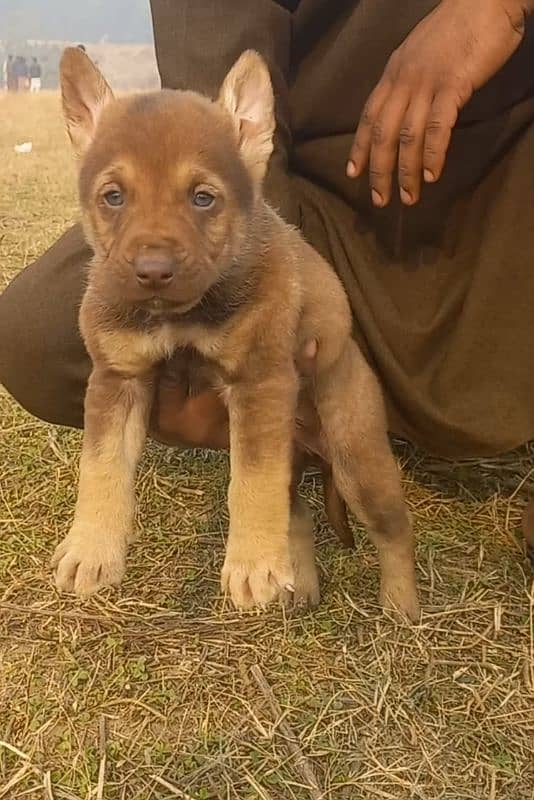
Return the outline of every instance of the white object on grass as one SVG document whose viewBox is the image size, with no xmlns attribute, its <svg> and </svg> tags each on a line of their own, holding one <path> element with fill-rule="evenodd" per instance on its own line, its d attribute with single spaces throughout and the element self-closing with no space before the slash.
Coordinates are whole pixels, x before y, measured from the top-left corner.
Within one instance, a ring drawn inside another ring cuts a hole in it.
<svg viewBox="0 0 534 800">
<path fill-rule="evenodd" d="M 14 148 L 15 152 L 18 153 L 24 154 L 32 152 L 32 143 L 31 141 L 15 145 Z"/>
</svg>

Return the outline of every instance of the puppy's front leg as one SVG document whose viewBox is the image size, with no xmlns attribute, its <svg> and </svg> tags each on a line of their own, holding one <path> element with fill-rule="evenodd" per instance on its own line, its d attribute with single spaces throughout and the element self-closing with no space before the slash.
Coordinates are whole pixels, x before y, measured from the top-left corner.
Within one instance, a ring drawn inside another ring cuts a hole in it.
<svg viewBox="0 0 534 800">
<path fill-rule="evenodd" d="M 291 466 L 297 389 L 297 378 L 292 363 L 272 376 L 256 380 L 240 381 L 231 387 L 229 398 L 231 478 L 229 496 L 230 528 L 226 556 L 222 572 L 222 588 L 229 593 L 235 605 L 243 609 L 257 604 L 262 606 L 283 595 L 287 587 L 291 590 L 294 583 L 294 571 L 292 567 L 289 540 Z"/>
<path fill-rule="evenodd" d="M 134 487 L 136 469 L 140 458 L 146 435 L 153 389 L 151 376 L 126 378 L 110 370 L 96 367 L 90 378 L 85 401 L 85 430 L 80 467 L 79 486 L 74 521 L 69 533 L 56 549 L 52 562 L 56 575 L 56 585 L 60 590 L 71 591 L 82 597 L 88 596 L 104 586 L 119 584 L 124 574 L 127 542 L 132 535 L 135 506 Z"/>
</svg>

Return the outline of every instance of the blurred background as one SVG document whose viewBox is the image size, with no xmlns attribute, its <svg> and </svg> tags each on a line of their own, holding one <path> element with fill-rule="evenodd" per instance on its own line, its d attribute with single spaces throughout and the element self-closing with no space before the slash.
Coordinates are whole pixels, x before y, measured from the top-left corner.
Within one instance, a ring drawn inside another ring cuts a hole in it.
<svg viewBox="0 0 534 800">
<path fill-rule="evenodd" d="M 42 89 L 56 89 L 58 85 L 58 64 L 62 49 L 69 44 L 83 44 L 91 58 L 97 62 L 114 88 L 118 90 L 150 90 L 159 86 L 153 43 L 149 0 L 0 0 L 0 65 L 4 64 L 9 55 L 25 58 L 29 66 L 35 57 L 42 69 L 41 83 Z"/>
</svg>

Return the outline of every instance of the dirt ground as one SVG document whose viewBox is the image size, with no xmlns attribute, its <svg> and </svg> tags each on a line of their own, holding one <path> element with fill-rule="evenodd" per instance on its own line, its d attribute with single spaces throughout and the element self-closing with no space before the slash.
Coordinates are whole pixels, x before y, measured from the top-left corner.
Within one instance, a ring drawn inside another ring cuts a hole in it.
<svg viewBox="0 0 534 800">
<path fill-rule="evenodd" d="M 179 453 L 153 444 L 148 447 L 138 479 L 140 537 L 130 550 L 127 577 L 122 588 L 83 602 L 55 593 L 48 560 L 72 519 L 80 435 L 33 419 L 4 392 L 0 403 L 0 799 L 92 800 L 254 800 L 404 800 L 534 800 L 534 600 L 532 574 L 523 554 L 518 521 L 533 467 L 532 448 L 495 462 L 452 465 L 426 459 L 405 446 L 397 450 L 405 465 L 405 485 L 418 536 L 418 568 L 424 611 L 420 625 L 410 627 L 383 616 L 376 604 L 378 575 L 375 551 L 359 530 L 355 552 L 341 551 L 325 522 L 313 475 L 303 487 L 317 515 L 323 602 L 314 613 L 285 614 L 280 609 L 242 616 L 223 605 L 218 582 L 225 540 L 227 457 L 217 453 Z M 47 248 L 77 216 L 74 171 L 61 122 L 57 95 L 0 97 L 0 287 Z M 15 155 L 13 145 L 31 139 L 32 154 Z"/>
</svg>

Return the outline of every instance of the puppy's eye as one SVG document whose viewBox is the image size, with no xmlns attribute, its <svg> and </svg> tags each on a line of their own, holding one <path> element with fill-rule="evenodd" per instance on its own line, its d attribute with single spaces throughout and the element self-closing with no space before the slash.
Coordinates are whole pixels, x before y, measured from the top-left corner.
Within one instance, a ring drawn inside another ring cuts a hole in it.
<svg viewBox="0 0 534 800">
<path fill-rule="evenodd" d="M 193 200 L 193 203 L 196 207 L 206 209 L 211 207 L 215 201 L 215 197 L 207 191 L 203 190 L 199 190 L 194 192 L 192 200 Z"/>
<path fill-rule="evenodd" d="M 119 207 L 123 205 L 124 201 L 124 196 L 121 190 L 115 189 L 107 192 L 103 195 L 105 203 L 109 206 L 114 207 Z"/>
</svg>

